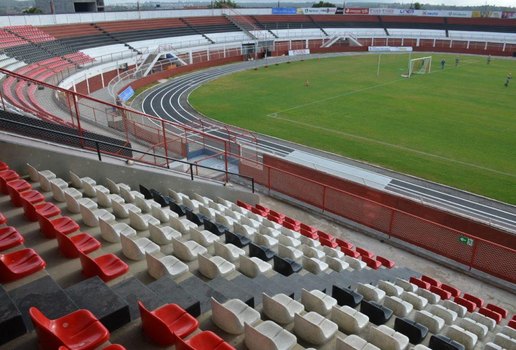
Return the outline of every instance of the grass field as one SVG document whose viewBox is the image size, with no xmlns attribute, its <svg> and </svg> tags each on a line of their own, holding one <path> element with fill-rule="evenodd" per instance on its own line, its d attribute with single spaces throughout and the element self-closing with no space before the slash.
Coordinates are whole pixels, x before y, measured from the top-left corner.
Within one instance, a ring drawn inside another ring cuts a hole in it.
<svg viewBox="0 0 516 350">
<path fill-rule="evenodd" d="M 516 77 L 507 88 L 503 85 L 508 72 L 516 72 L 516 60 L 494 59 L 487 66 L 485 57 L 433 54 L 432 73 L 407 79 L 400 76 L 407 71 L 408 54 L 384 55 L 380 59 L 380 73 L 377 77 L 378 55 L 364 55 L 312 60 L 287 64 L 276 65 L 226 76 L 202 86 L 191 94 L 190 103 L 201 112 L 223 122 L 367 162 L 500 200 L 516 205 Z M 446 67 L 441 71 L 439 63 L 442 58 L 446 59 Z M 460 57 L 460 64 L 455 67 L 455 57 Z M 424 56 L 413 54 L 412 58 Z"/>
</svg>

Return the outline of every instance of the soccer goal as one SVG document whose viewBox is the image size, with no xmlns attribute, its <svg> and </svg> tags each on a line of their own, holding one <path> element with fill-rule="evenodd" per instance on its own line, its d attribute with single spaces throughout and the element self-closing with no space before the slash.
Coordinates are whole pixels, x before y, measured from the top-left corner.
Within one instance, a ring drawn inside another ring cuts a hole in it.
<svg viewBox="0 0 516 350">
<path fill-rule="evenodd" d="M 432 55 L 427 57 L 424 57 L 412 59 L 409 60 L 408 74 L 404 75 L 405 77 L 409 78 L 414 74 L 426 74 L 431 72 Z"/>
</svg>

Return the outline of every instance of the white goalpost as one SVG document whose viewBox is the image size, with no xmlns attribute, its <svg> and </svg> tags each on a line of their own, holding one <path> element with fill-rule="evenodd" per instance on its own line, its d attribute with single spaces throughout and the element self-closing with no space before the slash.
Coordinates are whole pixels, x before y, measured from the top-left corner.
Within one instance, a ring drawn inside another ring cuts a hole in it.
<svg viewBox="0 0 516 350">
<path fill-rule="evenodd" d="M 431 72 L 431 70 L 432 56 L 429 56 L 425 57 L 417 58 L 413 59 L 409 59 L 409 61 L 408 74 L 404 75 L 405 77 L 409 78 L 414 74 L 427 74 Z"/>
</svg>

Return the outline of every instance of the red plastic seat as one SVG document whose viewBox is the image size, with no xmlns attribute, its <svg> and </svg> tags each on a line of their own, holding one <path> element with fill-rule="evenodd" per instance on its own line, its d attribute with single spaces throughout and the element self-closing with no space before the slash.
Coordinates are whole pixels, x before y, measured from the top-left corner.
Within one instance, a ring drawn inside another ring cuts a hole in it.
<svg viewBox="0 0 516 350">
<path fill-rule="evenodd" d="M 261 211 L 265 213 L 267 214 L 265 216 L 269 213 L 270 209 L 266 207 L 259 204 L 256 204 L 255 207 L 256 208 Z"/>
<path fill-rule="evenodd" d="M 290 222 L 284 220 L 282 223 L 282 224 L 284 227 L 294 231 L 300 231 L 300 226 L 298 225 L 292 224 L 294 223 Z"/>
<path fill-rule="evenodd" d="M 237 205 L 250 211 L 252 207 L 251 205 L 242 201 L 238 200 L 237 201 Z"/>
<path fill-rule="evenodd" d="M 318 231 L 316 228 L 306 224 L 302 223 L 300 223 L 300 229 L 308 232 L 317 234 L 317 230 Z"/>
<path fill-rule="evenodd" d="M 319 236 L 319 243 L 320 241 L 321 245 L 326 246 L 333 248 L 339 247 L 338 246 L 338 245 L 335 241 L 329 240 L 321 236 Z"/>
<path fill-rule="evenodd" d="M 31 184 L 25 180 L 21 179 L 15 179 L 17 180 L 9 181 L 7 184 L 8 193 L 11 199 L 12 204 L 17 207 L 21 207 L 22 203 L 20 195 L 23 191 L 24 192 L 31 190 L 32 188 Z"/>
<path fill-rule="evenodd" d="M 469 300 L 465 299 L 461 297 L 455 297 L 454 300 L 457 304 L 464 306 L 470 312 L 472 312 L 477 308 L 475 303 Z"/>
<path fill-rule="evenodd" d="M 52 203 L 46 202 L 41 202 L 43 203 L 38 203 L 32 206 L 32 210 L 29 210 L 31 211 L 25 213 L 26 217 L 30 217 L 31 222 L 32 221 L 38 221 L 39 217 L 50 218 L 58 215 L 62 212 L 61 211 L 57 206 Z M 33 219 L 35 216 L 35 220 Z"/>
<path fill-rule="evenodd" d="M 8 167 L 7 163 L 3 162 L 0 161 L 0 171 L 8 170 L 9 169 L 9 165 Z"/>
<path fill-rule="evenodd" d="M 46 265 L 45 261 L 32 249 L 24 249 L 6 254 L 0 254 L 0 282 L 4 283 L 16 280 L 24 277 L 43 269 Z"/>
<path fill-rule="evenodd" d="M 332 235 L 319 230 L 318 229 L 317 233 L 319 236 L 320 237 L 321 237 L 328 240 L 332 241 L 336 241 L 336 238 Z"/>
<path fill-rule="evenodd" d="M 297 227 L 300 228 L 300 224 L 301 224 L 299 221 L 294 219 L 287 216 L 284 217 L 284 222 L 286 222 L 292 224 L 292 225 Z"/>
<path fill-rule="evenodd" d="M 43 216 L 39 216 L 38 219 L 40 226 L 40 230 L 46 238 L 55 238 L 58 232 L 65 234 L 69 234 L 76 231 L 80 229 L 80 226 L 71 218 L 66 216 L 53 219 L 50 219 Z"/>
<path fill-rule="evenodd" d="M 23 237 L 14 227 L 9 226 L 7 227 L 0 228 L 0 251 L 6 250 L 21 244 L 25 241 Z"/>
<path fill-rule="evenodd" d="M 111 280 L 124 274 L 128 271 L 129 267 L 121 260 L 114 254 L 106 254 L 99 257 L 93 259 L 85 254 L 81 253 L 79 255 L 83 271 L 82 270 L 83 274 L 87 277 L 99 276 L 104 282 Z"/>
<path fill-rule="evenodd" d="M 4 194 L 8 194 L 7 183 L 7 182 L 15 180 L 19 178 L 19 174 L 16 171 L 9 169 L 7 170 L 0 171 L 0 192 Z"/>
<path fill-rule="evenodd" d="M 463 296 L 464 299 L 471 301 L 479 308 L 483 307 L 484 303 L 484 300 L 480 298 L 470 294 L 466 293 Z"/>
<path fill-rule="evenodd" d="M 441 286 L 442 289 L 447 291 L 450 292 L 453 297 L 456 297 L 461 295 L 461 291 L 459 289 L 449 285 L 443 283 Z"/>
<path fill-rule="evenodd" d="M 507 318 L 508 314 L 508 310 L 493 304 L 490 303 L 486 305 L 486 308 L 496 312 L 500 314 L 504 319 Z"/>
<path fill-rule="evenodd" d="M 370 258 L 366 256 L 362 256 L 362 261 L 366 263 L 367 266 L 375 270 L 377 270 L 381 267 L 381 263 L 373 258 Z"/>
<path fill-rule="evenodd" d="M 355 246 L 351 243 L 343 239 L 337 238 L 335 240 L 339 247 L 343 247 L 349 249 L 353 249 L 354 247 Z"/>
<path fill-rule="evenodd" d="M 378 261 L 385 267 L 389 269 L 393 268 L 395 266 L 395 262 L 394 261 L 381 256 L 377 256 L 376 259 Z"/>
<path fill-rule="evenodd" d="M 421 280 L 422 280 L 426 282 L 431 284 L 429 285 L 435 286 L 440 288 L 441 286 L 441 282 L 431 277 L 424 275 L 422 275 Z"/>
<path fill-rule="evenodd" d="M 45 201 L 45 197 L 37 190 L 31 190 L 20 193 L 21 201 L 24 211 L 26 218 L 32 221 L 36 221 L 37 217 L 36 212 L 34 206 L 37 204 Z"/>
<path fill-rule="evenodd" d="M 169 346 L 173 345 L 177 342 L 177 338 L 184 338 L 193 332 L 198 328 L 199 324 L 196 318 L 187 313 L 183 308 L 176 304 L 167 304 L 153 311 L 146 309 L 142 302 L 138 301 L 139 308 L 142 321 L 142 327 L 145 335 L 155 343 L 161 346 Z"/>
<path fill-rule="evenodd" d="M 176 347 L 177 350 L 235 350 L 235 348 L 226 342 L 216 334 L 210 331 L 204 331 L 197 334 L 188 340 L 178 339 Z"/>
<path fill-rule="evenodd" d="M 345 255 L 350 256 L 354 258 L 356 258 L 360 257 L 360 254 L 356 251 L 347 248 L 341 247 L 341 250 Z"/>
<path fill-rule="evenodd" d="M 410 277 L 409 282 L 421 288 L 429 290 L 431 285 L 430 284 L 430 283 L 423 281 L 422 280 L 415 277 Z"/>
<path fill-rule="evenodd" d="M 5 224 L 7 221 L 7 219 L 4 214 L 0 212 L 0 225 Z"/>
<path fill-rule="evenodd" d="M 508 322 L 508 326 L 514 329 L 516 329 L 516 320 L 511 320 Z"/>
<path fill-rule="evenodd" d="M 265 217 L 267 217 L 267 213 L 266 212 L 254 207 L 252 207 L 251 210 L 252 213 Z"/>
<path fill-rule="evenodd" d="M 96 250 L 100 248 L 101 243 L 93 237 L 87 233 L 80 233 L 71 237 L 68 236 L 59 232 L 57 232 L 56 236 L 57 238 L 59 249 L 62 255 L 68 258 L 75 258 L 79 257 L 79 252 L 87 254 Z"/>
<path fill-rule="evenodd" d="M 105 347 L 101 349 L 104 350 L 125 350 L 127 349 L 123 346 L 119 344 L 112 344 Z M 61 346 L 60 345 L 59 350 L 71 350 L 71 349 L 65 346 Z"/>
<path fill-rule="evenodd" d="M 300 230 L 300 234 L 306 237 L 310 238 L 314 240 L 319 240 L 319 235 L 318 237 L 317 233 L 304 230 L 301 226 Z"/>
<path fill-rule="evenodd" d="M 481 314 L 495 320 L 497 324 L 502 320 L 502 315 L 499 313 L 490 309 L 484 308 L 485 307 L 480 307 L 478 311 Z"/>
<path fill-rule="evenodd" d="M 452 297 L 451 293 L 443 289 L 436 286 L 432 285 L 429 290 L 434 293 L 440 296 L 442 300 L 447 300 L 451 298 Z"/>
<path fill-rule="evenodd" d="M 282 222 L 285 219 L 286 215 L 278 212 L 271 209 L 270 208 L 268 214 L 269 214 L 280 219 Z"/>
<path fill-rule="evenodd" d="M 365 249 L 360 247 L 356 247 L 355 250 L 363 257 L 373 258 L 374 256 L 375 255 L 371 252 Z"/>
<path fill-rule="evenodd" d="M 77 350 L 87 350 L 95 348 L 109 340 L 110 333 L 94 315 L 89 311 L 84 309 L 78 310 L 62 317 L 52 320 L 47 318 L 40 310 L 35 307 L 30 307 L 29 313 L 37 334 L 40 349 L 50 350 L 65 346 L 70 349 Z"/>
<path fill-rule="evenodd" d="M 273 215 L 274 214 L 269 213 L 267 216 L 267 219 L 276 223 L 281 224 L 279 225 L 283 224 L 283 219 L 280 218 Z"/>
</svg>

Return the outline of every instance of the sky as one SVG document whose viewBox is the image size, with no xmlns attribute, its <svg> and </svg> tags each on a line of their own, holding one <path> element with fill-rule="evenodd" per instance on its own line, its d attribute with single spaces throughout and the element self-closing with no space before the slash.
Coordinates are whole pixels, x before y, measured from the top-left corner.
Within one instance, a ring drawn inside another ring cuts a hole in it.
<svg viewBox="0 0 516 350">
<path fill-rule="evenodd" d="M 443 4 L 453 6 L 480 6 L 484 5 L 505 6 L 516 7 L 516 0 L 419 0 L 420 3 L 427 4 L 439 5 Z M 208 0 L 150 0 L 148 1 L 169 3 L 194 2 L 201 1 L 205 2 Z M 412 1 L 408 0 L 400 0 L 396 1 L 392 0 L 373 0 L 372 3 L 391 3 L 395 2 L 402 3 L 410 3 L 418 1 L 416 0 Z M 135 2 L 138 0 L 105 0 L 106 5 L 131 2 Z M 355 2 L 359 2 L 363 3 L 368 0 L 346 0 L 346 4 L 351 5 Z M 244 3 L 249 2 L 256 3 L 261 1 L 259 0 L 236 0 L 237 4 L 239 2 Z M 296 2 L 305 3 L 311 0 L 285 0 L 285 2 Z M 276 3 L 276 0 L 267 0 L 263 3 Z M 342 0 L 328 1 L 340 4 L 344 2 Z M 148 0 L 140 0 L 141 3 L 145 2 Z"/>
</svg>

